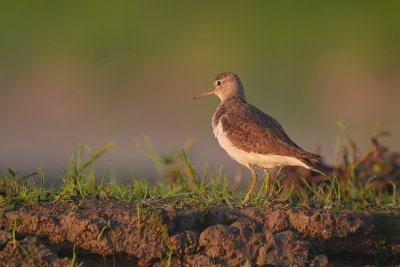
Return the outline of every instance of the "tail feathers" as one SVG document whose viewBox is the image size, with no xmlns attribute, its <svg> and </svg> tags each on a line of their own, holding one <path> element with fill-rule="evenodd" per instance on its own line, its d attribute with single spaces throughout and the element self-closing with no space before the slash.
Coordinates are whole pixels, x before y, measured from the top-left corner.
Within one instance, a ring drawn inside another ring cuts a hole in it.
<svg viewBox="0 0 400 267">
<path fill-rule="evenodd" d="M 312 154 L 317 156 L 319 156 L 311 159 L 303 159 L 302 161 L 308 166 L 310 170 L 314 171 L 326 176 L 332 176 L 333 172 L 333 169 L 329 167 L 322 164 L 321 163 L 321 156 L 316 154 Z"/>
<path fill-rule="evenodd" d="M 330 167 L 319 165 L 320 166 L 313 165 L 315 166 L 309 166 L 311 170 L 319 173 L 326 176 L 332 176 L 333 174 L 333 169 L 329 168 Z"/>
</svg>

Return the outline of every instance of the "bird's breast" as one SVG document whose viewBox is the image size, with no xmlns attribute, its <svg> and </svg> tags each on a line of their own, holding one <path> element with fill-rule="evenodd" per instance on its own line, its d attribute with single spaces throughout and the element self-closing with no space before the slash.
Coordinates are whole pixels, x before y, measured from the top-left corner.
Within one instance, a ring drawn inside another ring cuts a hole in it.
<svg viewBox="0 0 400 267">
<path fill-rule="evenodd" d="M 279 166 L 284 166 L 288 165 L 295 166 L 301 166 L 307 168 L 309 167 L 303 163 L 303 162 L 293 157 L 279 155 L 269 154 L 263 154 L 251 152 L 247 152 L 241 149 L 230 140 L 227 133 L 224 129 L 221 116 L 218 122 L 213 120 L 213 132 L 219 144 L 227 153 L 230 157 L 239 163 L 247 167 L 251 165 L 267 169 Z"/>
<path fill-rule="evenodd" d="M 213 119 L 213 131 L 214 135 L 218 141 L 219 145 L 225 150 L 230 157 L 238 162 L 243 165 L 248 166 L 249 163 L 247 159 L 246 152 L 240 149 L 231 142 L 226 132 L 224 132 L 222 121 L 222 117 L 218 120 L 220 121 L 214 121 Z"/>
</svg>

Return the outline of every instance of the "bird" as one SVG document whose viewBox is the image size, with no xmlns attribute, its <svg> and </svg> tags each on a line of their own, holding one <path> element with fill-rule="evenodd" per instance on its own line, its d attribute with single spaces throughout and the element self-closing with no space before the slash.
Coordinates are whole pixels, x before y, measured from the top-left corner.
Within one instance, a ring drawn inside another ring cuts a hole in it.
<svg viewBox="0 0 400 267">
<path fill-rule="evenodd" d="M 244 88 L 240 79 L 237 75 L 231 72 L 225 72 L 220 74 L 215 78 L 212 89 L 200 95 L 193 97 L 193 101 L 211 95 L 215 95 L 219 97 L 220 103 L 212 117 L 212 126 L 213 132 L 219 144 L 233 160 L 246 167 L 251 171 L 252 179 L 249 188 L 245 197 L 242 203 L 248 203 L 258 178 L 256 168 L 263 168 L 266 176 L 266 190 L 268 191 L 269 179 L 270 181 L 269 169 L 277 167 L 292 166 L 298 166 L 309 169 L 322 175 L 329 176 L 328 172 L 320 165 L 321 159 L 320 155 L 305 151 L 289 138 L 280 123 L 276 120 L 248 102 L 245 97 Z"/>
</svg>

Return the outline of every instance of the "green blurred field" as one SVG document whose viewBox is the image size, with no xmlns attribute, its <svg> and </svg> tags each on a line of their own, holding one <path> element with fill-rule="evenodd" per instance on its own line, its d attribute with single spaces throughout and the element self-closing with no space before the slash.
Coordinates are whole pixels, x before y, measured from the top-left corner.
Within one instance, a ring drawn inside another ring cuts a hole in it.
<svg viewBox="0 0 400 267">
<path fill-rule="evenodd" d="M 234 170 L 238 167 L 218 147 L 212 135 L 209 121 L 217 103 L 216 99 L 193 103 L 191 97 L 209 88 L 218 72 L 235 71 L 242 78 L 250 101 L 279 120 L 294 140 L 309 151 L 321 144 L 324 157 L 333 158 L 335 137 L 337 132 L 336 120 L 343 119 L 355 139 L 364 147 L 368 144 L 371 130 L 378 119 L 393 133 L 387 144 L 395 150 L 399 150 L 398 100 L 400 96 L 400 42 L 399 19 L 400 5 L 399 1 L 349 1 L 345 2 L 289 1 L 278 3 L 263 1 L 244 3 L 237 1 L 176 2 L 98 1 L 79 2 L 59 1 L 7 1 L 0 4 L 0 126 L 0 169 L 12 166 L 27 171 L 41 167 L 54 174 L 60 174 L 69 158 L 71 149 L 76 142 L 83 142 L 96 147 L 110 140 L 116 141 L 116 149 L 104 162 L 110 161 L 123 175 L 148 173 L 151 166 L 138 150 L 134 140 L 145 135 L 152 137 L 157 148 L 162 149 L 169 146 L 182 146 L 189 138 L 194 140 L 193 150 L 200 167 L 206 161 Z"/>
</svg>

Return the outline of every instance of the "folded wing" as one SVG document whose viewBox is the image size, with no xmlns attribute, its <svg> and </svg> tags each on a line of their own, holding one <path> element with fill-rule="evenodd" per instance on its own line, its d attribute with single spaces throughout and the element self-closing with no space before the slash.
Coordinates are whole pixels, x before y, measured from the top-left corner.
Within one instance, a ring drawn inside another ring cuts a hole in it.
<svg viewBox="0 0 400 267">
<path fill-rule="evenodd" d="M 268 154 L 294 157 L 301 160 L 312 161 L 318 162 L 320 160 L 320 156 L 303 150 L 290 139 L 285 132 L 280 124 L 274 119 L 261 111 L 255 107 L 249 104 L 244 106 L 239 110 L 236 110 L 226 113 L 221 119 L 224 132 L 226 132 L 230 141 L 239 148 L 248 152 L 263 154 Z"/>
</svg>

